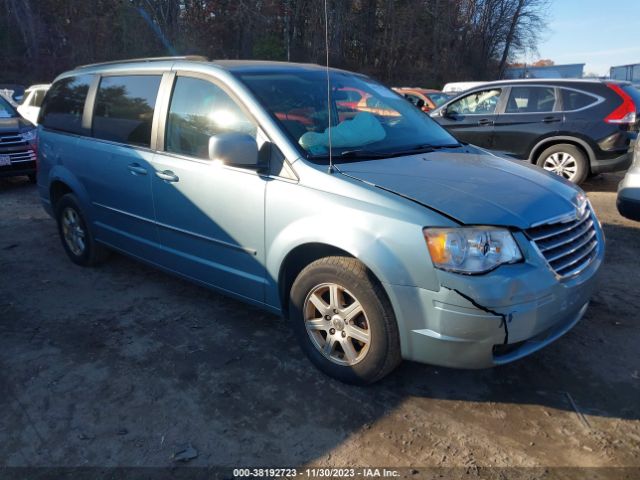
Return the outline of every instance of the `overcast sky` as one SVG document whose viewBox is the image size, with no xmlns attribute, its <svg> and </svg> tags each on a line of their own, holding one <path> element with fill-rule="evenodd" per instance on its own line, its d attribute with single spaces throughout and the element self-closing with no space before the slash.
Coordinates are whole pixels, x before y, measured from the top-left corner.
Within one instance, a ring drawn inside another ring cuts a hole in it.
<svg viewBox="0 0 640 480">
<path fill-rule="evenodd" d="M 586 63 L 585 73 L 592 72 L 602 75 L 607 75 L 611 66 L 635 63 L 640 63 L 640 0 L 552 0 L 549 19 L 549 28 L 539 45 L 539 55 L 529 54 L 523 59 L 530 63 L 540 58 L 552 59 L 556 64 L 571 63 Z"/>
</svg>

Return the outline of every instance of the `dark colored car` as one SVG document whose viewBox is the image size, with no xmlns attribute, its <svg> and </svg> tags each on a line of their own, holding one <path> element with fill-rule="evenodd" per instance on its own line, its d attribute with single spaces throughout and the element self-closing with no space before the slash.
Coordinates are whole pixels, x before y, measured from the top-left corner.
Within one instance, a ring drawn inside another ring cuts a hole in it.
<svg viewBox="0 0 640 480">
<path fill-rule="evenodd" d="M 575 183 L 581 183 L 590 174 L 626 170 L 632 162 L 631 148 L 639 129 L 640 92 L 629 83 L 597 80 L 549 80 L 531 79 L 488 83 L 459 95 L 432 112 L 431 116 L 461 141 L 534 163 Z"/>
<path fill-rule="evenodd" d="M 15 84 L 0 84 L 0 95 L 10 102 L 13 106 L 17 106 L 23 99 L 25 91 L 25 87 L 21 85 Z"/>
<path fill-rule="evenodd" d="M 22 118 L 13 106 L 5 99 L 0 97 L 0 177 L 26 175 L 35 183 L 36 163 L 36 130 L 33 124 Z"/>
</svg>

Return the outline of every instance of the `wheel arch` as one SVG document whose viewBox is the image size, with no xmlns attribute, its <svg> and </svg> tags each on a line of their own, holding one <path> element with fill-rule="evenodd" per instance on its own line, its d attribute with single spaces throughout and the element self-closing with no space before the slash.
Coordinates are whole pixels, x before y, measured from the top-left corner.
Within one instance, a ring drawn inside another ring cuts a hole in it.
<svg viewBox="0 0 640 480">
<path fill-rule="evenodd" d="M 295 280 L 303 269 L 313 262 L 322 258 L 332 256 L 343 256 L 358 259 L 372 275 L 372 280 L 379 284 L 391 306 L 392 304 L 391 300 L 382 280 L 379 275 L 367 262 L 345 249 L 326 243 L 314 241 L 298 245 L 290 251 L 284 258 L 280 266 L 277 280 L 278 290 L 278 295 L 283 315 L 287 318 L 289 311 L 289 294 Z"/>
<path fill-rule="evenodd" d="M 57 179 L 52 181 L 49 188 L 49 196 L 51 205 L 55 212 L 57 204 L 62 196 L 69 193 L 73 193 L 73 189 L 66 183 L 61 180 Z"/>
<path fill-rule="evenodd" d="M 546 149 L 552 146 L 560 144 L 569 144 L 576 147 L 585 154 L 589 162 L 589 170 L 591 170 L 591 164 L 595 159 L 595 155 L 592 148 L 587 141 L 573 136 L 555 136 L 546 138 L 538 142 L 532 149 L 529 158 L 529 162 L 535 164 L 540 154 Z"/>
<path fill-rule="evenodd" d="M 84 210 L 91 210 L 91 205 L 88 193 L 80 181 L 69 170 L 57 164 L 49 173 L 49 188 L 48 188 L 50 204 L 55 213 L 55 204 L 65 193 L 73 193 L 79 200 Z"/>
</svg>

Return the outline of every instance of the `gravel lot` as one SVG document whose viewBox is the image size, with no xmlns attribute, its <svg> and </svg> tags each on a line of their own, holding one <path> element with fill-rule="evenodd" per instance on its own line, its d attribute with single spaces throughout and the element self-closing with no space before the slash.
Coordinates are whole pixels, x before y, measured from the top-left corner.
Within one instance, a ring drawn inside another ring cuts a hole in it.
<svg viewBox="0 0 640 480">
<path fill-rule="evenodd" d="M 0 466 L 168 466 L 174 463 L 173 455 L 189 443 L 198 453 L 188 464 L 196 466 L 432 466 L 462 467 L 471 474 L 490 466 L 640 466 L 640 224 L 624 220 L 615 210 L 615 188 L 621 175 L 596 176 L 585 187 L 606 230 L 608 251 L 599 290 L 582 322 L 561 340 L 525 360 L 500 368 L 482 371 L 458 371 L 406 362 L 383 382 L 368 388 L 349 387 L 322 376 L 304 357 L 284 321 L 116 254 L 102 267 L 88 270 L 71 264 L 61 248 L 54 222 L 40 207 L 35 188 L 21 178 L 0 180 L 0 452 Z"/>
</svg>

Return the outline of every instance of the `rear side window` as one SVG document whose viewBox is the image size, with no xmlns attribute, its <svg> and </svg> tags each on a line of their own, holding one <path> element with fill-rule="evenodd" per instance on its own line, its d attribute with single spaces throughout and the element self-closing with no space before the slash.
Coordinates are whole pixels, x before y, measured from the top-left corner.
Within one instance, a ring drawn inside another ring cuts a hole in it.
<svg viewBox="0 0 640 480">
<path fill-rule="evenodd" d="M 46 128 L 70 133 L 79 134 L 83 133 L 82 128 L 82 119 L 86 97 L 93 78 L 90 74 L 81 76 L 65 78 L 55 83 L 48 92 L 42 106 L 39 122 Z"/>
<path fill-rule="evenodd" d="M 592 96 L 578 91 L 572 90 L 562 89 L 563 101 L 563 111 L 569 111 L 578 110 L 584 108 L 593 104 L 597 102 L 596 98 Z"/>
<path fill-rule="evenodd" d="M 155 105 L 161 79 L 160 75 L 132 75 L 130 76 L 110 76 L 102 78 L 97 93 L 92 126 L 93 137 L 137 146 L 150 147 L 151 131 Z"/>
<path fill-rule="evenodd" d="M 204 159 L 208 159 L 208 145 L 210 137 L 224 133 L 245 133 L 255 137 L 257 129 L 254 123 L 225 91 L 212 83 L 201 79 L 185 77 L 178 77 L 173 92 L 167 121 L 166 138 L 166 151 Z"/>
<path fill-rule="evenodd" d="M 512 87 L 505 113 L 536 113 L 553 112 L 556 99 L 554 87 Z"/>
<path fill-rule="evenodd" d="M 46 91 L 46 90 L 39 89 L 38 91 L 37 89 L 31 99 L 30 106 L 38 107 L 42 107 L 41 106 L 45 97 Z"/>
</svg>

